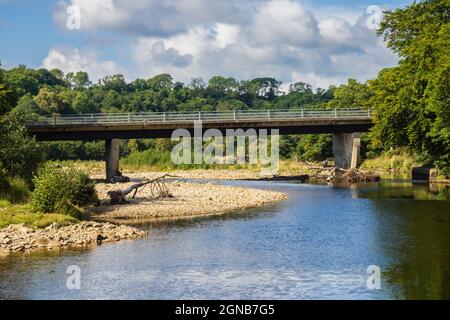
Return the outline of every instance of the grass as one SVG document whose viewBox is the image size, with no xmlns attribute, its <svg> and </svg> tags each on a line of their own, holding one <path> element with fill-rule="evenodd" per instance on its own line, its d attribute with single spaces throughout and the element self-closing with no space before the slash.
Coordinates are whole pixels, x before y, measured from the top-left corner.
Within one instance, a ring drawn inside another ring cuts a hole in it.
<svg viewBox="0 0 450 320">
<path fill-rule="evenodd" d="M 376 158 L 372 159 L 367 159 L 362 163 L 361 168 L 364 169 L 384 171 L 394 173 L 410 175 L 413 167 L 420 166 L 422 165 L 416 157 L 405 150 L 400 149 L 396 150 L 390 151 Z"/>
<path fill-rule="evenodd" d="M 137 162 L 135 157 L 132 162 L 127 158 L 120 159 L 120 167 L 123 172 L 168 172 L 188 170 L 214 169 L 221 170 L 245 170 L 255 172 L 259 172 L 261 169 L 261 165 L 243 164 L 235 164 L 229 165 L 219 164 L 205 165 L 207 164 L 197 165 L 174 165 L 169 157 L 168 163 L 152 163 L 147 162 L 142 159 Z M 311 174 L 315 173 L 315 170 L 310 170 L 310 166 L 320 167 L 321 163 L 306 163 L 297 161 L 292 159 L 293 160 L 280 160 L 279 165 L 279 174 L 281 175 L 285 174 L 290 175 Z M 63 166 L 74 166 L 79 169 L 85 170 L 91 174 L 104 174 L 105 164 L 103 161 L 80 161 L 82 160 L 72 161 L 71 160 L 59 162 Z"/>
<path fill-rule="evenodd" d="M 30 226 L 41 228 L 43 228 L 55 222 L 60 223 L 69 222 L 73 223 L 78 221 L 78 220 L 70 216 L 59 214 L 49 214 L 35 213 L 33 212 L 30 204 L 12 204 L 6 200 L 0 200 L 0 228 L 5 227 L 10 224 L 19 224 L 23 223 Z"/>
</svg>

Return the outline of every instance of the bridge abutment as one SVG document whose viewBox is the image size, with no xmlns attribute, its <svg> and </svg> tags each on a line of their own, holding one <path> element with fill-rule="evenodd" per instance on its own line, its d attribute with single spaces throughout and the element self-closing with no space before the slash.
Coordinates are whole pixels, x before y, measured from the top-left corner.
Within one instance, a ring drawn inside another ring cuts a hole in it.
<svg viewBox="0 0 450 320">
<path fill-rule="evenodd" d="M 119 139 L 106 139 L 105 142 L 105 150 L 106 172 L 106 178 L 108 182 L 111 181 L 111 180 L 114 176 L 119 174 L 119 168 L 120 148 Z"/>
<path fill-rule="evenodd" d="M 333 153 L 335 166 L 339 168 L 346 169 L 355 168 L 358 166 L 360 158 L 360 148 L 361 144 L 360 133 L 341 133 L 337 134 L 333 134 Z"/>
</svg>

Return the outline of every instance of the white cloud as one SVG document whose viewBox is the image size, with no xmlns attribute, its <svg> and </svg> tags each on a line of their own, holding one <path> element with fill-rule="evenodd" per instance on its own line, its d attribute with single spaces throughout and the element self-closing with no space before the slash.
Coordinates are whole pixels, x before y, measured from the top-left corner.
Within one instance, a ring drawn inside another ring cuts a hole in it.
<svg viewBox="0 0 450 320">
<path fill-rule="evenodd" d="M 258 8 L 253 18 L 253 22 L 250 28 L 248 40 L 254 41 L 258 44 L 272 45 L 281 43 L 287 45 L 312 45 L 318 40 L 318 29 L 317 22 L 313 14 L 306 10 L 297 2 L 289 0 L 275 0 L 263 4 Z"/>
<path fill-rule="evenodd" d="M 329 41 L 338 43 L 342 44 L 351 43 L 352 39 L 352 34 L 351 25 L 345 20 L 341 18 L 332 17 L 321 20 L 319 24 L 320 33 L 325 41 Z"/>
<path fill-rule="evenodd" d="M 171 73 L 176 80 L 188 82 L 190 78 L 200 76 L 207 79 L 214 75 L 232 76 L 239 79 L 267 76 L 274 77 L 286 83 L 298 81 L 309 82 L 313 85 L 323 87 L 344 82 L 350 77 L 363 81 L 376 75 L 379 69 L 396 64 L 397 57 L 389 51 L 375 33 L 366 26 L 367 13 L 365 8 L 345 10 L 336 6 L 331 9 L 307 7 L 296 0 L 243 0 L 239 2 L 226 0 L 137 0 L 133 1 L 117 0 L 70 0 L 62 3 L 55 11 L 55 20 L 63 26 L 64 6 L 71 4 L 80 5 L 82 14 L 82 31 L 99 36 L 103 31 L 127 34 L 131 41 L 132 61 L 136 67 L 132 77 L 149 77 L 159 73 Z M 97 75 L 110 70 L 120 70 L 113 61 L 99 61 L 98 54 L 91 57 L 75 51 L 76 63 L 67 61 L 60 65 L 91 68 Z M 64 60 L 54 56 L 68 56 L 57 51 L 50 54 L 45 60 L 56 61 Z"/>
<path fill-rule="evenodd" d="M 49 69 L 57 68 L 61 70 L 65 73 L 71 72 L 84 71 L 88 72 L 91 80 L 97 80 L 106 75 L 118 74 L 119 73 L 126 75 L 126 71 L 122 68 L 112 61 L 100 61 L 100 55 L 96 50 L 88 49 L 82 51 L 76 48 L 66 47 L 51 48 L 49 53 L 42 63 L 42 67 Z"/>
<path fill-rule="evenodd" d="M 220 48 L 223 49 L 228 45 L 235 43 L 238 41 L 239 34 L 240 30 L 238 26 L 220 23 L 218 23 L 215 28 L 215 32 L 216 32 L 215 38 Z"/>
<path fill-rule="evenodd" d="M 73 5 L 79 7 L 81 12 L 81 29 L 87 31 L 107 30 L 140 36 L 155 36 L 170 35 L 186 31 L 188 26 L 221 22 L 238 21 L 241 13 L 233 1 L 225 0 L 163 0 L 69 0 L 59 2 L 54 11 L 53 18 L 60 27 L 65 28 L 67 16 L 67 8 Z"/>
</svg>

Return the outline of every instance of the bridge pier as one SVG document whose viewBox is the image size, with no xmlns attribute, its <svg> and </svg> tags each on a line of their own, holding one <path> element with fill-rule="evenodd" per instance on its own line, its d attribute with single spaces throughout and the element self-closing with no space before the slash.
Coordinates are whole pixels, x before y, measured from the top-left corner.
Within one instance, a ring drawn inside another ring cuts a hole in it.
<svg viewBox="0 0 450 320">
<path fill-rule="evenodd" d="M 106 178 L 108 182 L 116 175 L 118 175 L 119 171 L 119 166 L 120 150 L 119 139 L 106 139 L 105 142 L 105 150 L 106 172 Z"/>
<path fill-rule="evenodd" d="M 338 134 L 333 134 L 333 150 L 334 162 L 336 167 L 344 169 L 357 168 L 360 158 L 360 148 L 361 144 L 360 133 L 340 133 Z"/>
</svg>

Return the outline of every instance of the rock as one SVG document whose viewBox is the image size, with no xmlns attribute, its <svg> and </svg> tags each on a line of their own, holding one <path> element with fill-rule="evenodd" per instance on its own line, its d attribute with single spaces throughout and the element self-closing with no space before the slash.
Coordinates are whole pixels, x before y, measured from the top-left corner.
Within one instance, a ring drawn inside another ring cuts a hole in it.
<svg viewBox="0 0 450 320">
<path fill-rule="evenodd" d="M 45 228 L 47 230 L 55 230 L 60 228 L 61 226 L 61 224 L 55 222 Z"/>
<path fill-rule="evenodd" d="M 39 238 L 35 240 L 35 244 L 40 247 L 46 247 L 48 245 L 49 241 L 48 239 L 44 238 Z"/>
<path fill-rule="evenodd" d="M 46 247 L 50 249 L 54 248 L 58 248 L 62 246 L 61 245 L 60 242 L 53 240 L 51 240 L 47 242 Z"/>
<path fill-rule="evenodd" d="M 7 256 L 9 255 L 11 250 L 7 248 L 1 248 L 0 246 L 0 257 L 3 256 Z"/>
<path fill-rule="evenodd" d="M 101 233 L 102 232 L 96 231 L 92 231 L 94 232 L 91 232 L 88 236 L 91 241 L 95 242 L 99 242 L 103 240 L 104 238 Z"/>
<path fill-rule="evenodd" d="M 112 224 L 89 221 L 75 224 L 66 224 L 64 225 L 55 223 L 43 229 L 36 229 L 30 228 L 22 224 L 15 225 L 11 225 L 6 228 L 0 229 L 0 250 L 3 252 L 21 252 L 45 248 L 51 250 L 63 247 L 74 246 L 85 246 L 105 241 L 117 241 L 123 239 L 137 238 L 145 235 L 136 229 L 128 226 L 119 226 Z"/>
</svg>

